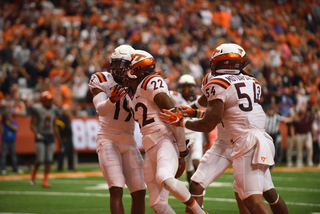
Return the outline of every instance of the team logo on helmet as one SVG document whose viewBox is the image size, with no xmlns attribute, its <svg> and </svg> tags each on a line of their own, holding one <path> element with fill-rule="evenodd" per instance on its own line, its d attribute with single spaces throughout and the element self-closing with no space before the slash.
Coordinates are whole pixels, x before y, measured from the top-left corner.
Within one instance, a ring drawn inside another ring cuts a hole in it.
<svg viewBox="0 0 320 214">
<path fill-rule="evenodd" d="M 154 71 L 155 67 L 155 61 L 152 55 L 149 53 L 145 51 L 140 50 L 136 50 L 132 55 L 132 59 L 130 71 L 127 73 L 129 78 L 135 79 L 139 77 L 144 76 Z"/>
</svg>

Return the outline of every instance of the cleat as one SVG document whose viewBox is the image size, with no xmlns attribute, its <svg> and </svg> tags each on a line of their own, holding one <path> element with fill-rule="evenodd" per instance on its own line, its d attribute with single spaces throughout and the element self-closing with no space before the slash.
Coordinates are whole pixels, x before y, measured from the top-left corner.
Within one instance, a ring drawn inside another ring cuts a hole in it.
<svg viewBox="0 0 320 214">
<path fill-rule="evenodd" d="M 47 183 L 42 183 L 42 187 L 45 188 L 52 188 L 52 187 L 49 183 L 45 182 Z"/>
<path fill-rule="evenodd" d="M 29 183 L 31 186 L 34 186 L 35 182 L 34 184 L 34 180 L 33 182 L 30 178 Z"/>
</svg>

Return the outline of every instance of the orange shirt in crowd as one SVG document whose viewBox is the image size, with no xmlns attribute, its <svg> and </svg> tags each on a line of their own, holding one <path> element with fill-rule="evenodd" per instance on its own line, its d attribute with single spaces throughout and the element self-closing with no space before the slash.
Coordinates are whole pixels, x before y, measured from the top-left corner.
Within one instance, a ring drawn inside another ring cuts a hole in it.
<svg viewBox="0 0 320 214">
<path fill-rule="evenodd" d="M 227 31 L 227 34 L 231 42 L 232 41 L 233 43 L 240 44 L 241 44 L 242 40 L 242 36 L 237 29 L 232 30 L 232 29 L 229 28 Z"/>
<path fill-rule="evenodd" d="M 73 102 L 72 95 L 72 91 L 67 84 L 63 84 L 61 87 L 61 93 L 62 105 L 67 104 L 70 106 L 72 106 Z"/>
<path fill-rule="evenodd" d="M 220 25 L 221 13 L 217 11 L 213 11 L 212 14 L 212 21 L 211 19 L 213 25 L 214 24 Z"/>
<path fill-rule="evenodd" d="M 56 69 L 51 69 L 49 73 L 49 79 L 51 80 L 55 77 L 60 77 L 65 76 L 63 75 L 67 72 L 62 68 L 58 70 Z"/>
<path fill-rule="evenodd" d="M 300 40 L 300 36 L 296 33 L 292 33 L 290 32 L 286 35 L 286 39 L 289 44 L 294 47 L 299 47 L 301 42 Z"/>
<path fill-rule="evenodd" d="M 11 30 L 10 29 L 5 31 L 3 29 L 2 34 L 2 36 L 4 40 L 8 42 L 12 41 L 12 39 L 13 39 Z"/>
<path fill-rule="evenodd" d="M 318 86 L 315 84 L 309 84 L 311 85 L 307 85 L 306 84 L 305 89 L 307 92 L 309 96 L 309 103 L 311 106 L 315 104 L 317 104 L 318 99 L 317 98 L 318 90 Z"/>
<path fill-rule="evenodd" d="M 258 50 L 255 54 L 253 53 L 248 53 L 248 57 L 250 60 L 252 65 L 257 68 L 258 67 L 261 65 L 262 58 L 261 56 L 260 49 L 258 49 Z"/>
<path fill-rule="evenodd" d="M 52 51 L 54 50 L 48 50 L 48 52 L 47 50 L 45 54 L 46 56 L 48 61 L 52 61 L 50 60 L 53 59 L 55 56 L 54 52 Z"/>
<path fill-rule="evenodd" d="M 140 36 L 139 31 L 134 31 L 130 36 L 130 38 L 129 38 L 132 44 L 133 43 L 134 45 L 134 43 L 139 42 L 142 40 L 141 35 Z"/>
<path fill-rule="evenodd" d="M 12 34 L 16 37 L 20 37 L 18 38 L 22 37 L 25 27 L 22 25 L 13 25 L 10 29 Z"/>
<path fill-rule="evenodd" d="M 97 22 L 103 22 L 103 21 L 100 16 L 96 13 L 93 13 L 90 17 L 90 21 L 93 26 L 95 26 L 99 23 Z"/>
<path fill-rule="evenodd" d="M 52 94 L 53 100 L 53 104 L 57 106 L 60 106 L 61 104 L 61 97 L 59 93 L 60 91 L 58 86 L 53 84 L 51 84 L 49 85 L 47 90 Z"/>
<path fill-rule="evenodd" d="M 5 97 L 2 91 L 0 91 L 0 100 L 6 99 L 5 98 Z"/>
<path fill-rule="evenodd" d="M 229 12 L 222 10 L 220 13 L 220 25 L 226 28 L 227 30 L 230 26 L 231 14 Z"/>
</svg>

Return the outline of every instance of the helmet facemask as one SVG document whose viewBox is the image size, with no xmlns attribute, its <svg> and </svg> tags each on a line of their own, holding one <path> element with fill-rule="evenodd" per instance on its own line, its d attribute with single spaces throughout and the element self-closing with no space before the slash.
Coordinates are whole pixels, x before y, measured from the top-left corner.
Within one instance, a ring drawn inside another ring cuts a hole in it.
<svg viewBox="0 0 320 214">
<path fill-rule="evenodd" d="M 197 87 L 193 84 L 186 83 L 182 84 L 179 84 L 178 89 L 179 87 L 179 91 L 185 100 L 190 101 L 194 99 L 195 95 L 195 87 Z"/>
<path fill-rule="evenodd" d="M 192 101 L 195 97 L 196 82 L 193 76 L 189 74 L 185 74 L 181 76 L 178 81 L 178 90 L 181 94 L 185 100 L 190 101 Z"/>
<path fill-rule="evenodd" d="M 111 59 L 111 73 L 116 83 L 123 85 L 123 77 L 124 77 L 126 72 L 129 70 L 130 64 L 131 62 L 129 60 L 121 59 Z"/>
<path fill-rule="evenodd" d="M 132 59 L 131 55 L 134 50 L 130 45 L 121 45 L 115 49 L 111 55 L 110 60 L 111 68 L 110 70 L 113 77 L 116 83 L 121 84 L 119 85 L 124 85 L 123 80 L 124 77 L 126 73 L 130 68 L 130 66 Z"/>
</svg>

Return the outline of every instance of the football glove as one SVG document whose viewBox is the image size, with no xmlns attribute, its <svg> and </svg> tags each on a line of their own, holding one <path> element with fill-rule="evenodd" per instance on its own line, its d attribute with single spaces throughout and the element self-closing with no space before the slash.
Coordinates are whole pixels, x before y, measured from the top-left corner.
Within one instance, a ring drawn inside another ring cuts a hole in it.
<svg viewBox="0 0 320 214">
<path fill-rule="evenodd" d="M 184 117 L 191 117 L 202 118 L 204 116 L 205 110 L 206 109 L 194 109 L 187 106 L 184 106 L 180 105 L 176 107 L 181 111 L 181 112 Z"/>
<path fill-rule="evenodd" d="M 125 93 L 125 89 L 118 85 L 115 85 L 111 90 L 111 95 L 109 99 L 110 99 L 110 101 L 114 103 L 118 101 L 124 96 L 126 92 Z"/>
<path fill-rule="evenodd" d="M 189 142 L 191 141 L 188 139 L 186 141 L 186 150 L 181 152 L 180 153 L 179 157 L 184 158 L 182 157 L 186 157 L 189 153 L 193 145 L 193 142 Z"/>
<path fill-rule="evenodd" d="M 180 126 L 183 127 L 183 116 L 180 110 L 177 107 L 177 111 L 176 113 L 174 112 L 169 111 L 169 110 L 163 109 L 161 110 L 165 113 L 160 112 L 160 118 L 164 123 L 176 126 Z"/>
</svg>

